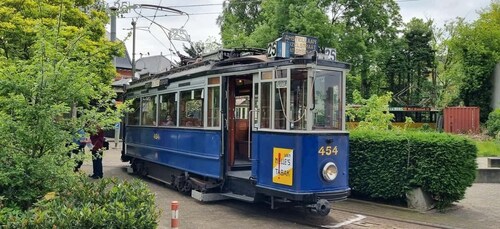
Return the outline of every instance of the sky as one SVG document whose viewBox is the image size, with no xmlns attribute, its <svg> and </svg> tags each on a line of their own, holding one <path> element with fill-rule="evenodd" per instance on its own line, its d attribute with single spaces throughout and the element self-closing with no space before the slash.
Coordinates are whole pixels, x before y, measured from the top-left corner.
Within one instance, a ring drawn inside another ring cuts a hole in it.
<svg viewBox="0 0 500 229">
<path fill-rule="evenodd" d="M 217 18 L 222 11 L 222 0 L 119 0 L 121 5 L 148 4 L 165 6 L 177 9 L 190 14 L 190 16 L 180 15 L 174 13 L 151 9 L 140 9 L 132 10 L 128 13 L 123 13 L 117 20 L 117 39 L 124 40 L 128 51 L 131 57 L 133 49 L 131 31 L 132 26 L 131 24 L 132 20 L 136 20 L 136 37 L 135 58 L 136 60 L 143 56 L 163 55 L 170 59 L 178 59 L 173 53 L 177 50 L 182 50 L 182 44 L 189 46 L 187 42 L 177 41 L 169 42 L 166 35 L 171 28 L 182 28 L 186 30 L 193 42 L 206 40 L 210 37 L 220 40 L 219 27 L 216 22 Z M 458 17 L 462 17 L 471 22 L 479 17 L 477 12 L 489 6 L 491 0 L 396 0 L 400 7 L 400 13 L 405 23 L 414 17 L 426 19 L 433 19 L 436 26 L 441 26 L 446 22 L 454 19 Z M 110 6 L 115 5 L 116 0 L 105 0 Z M 138 17 L 138 13 L 151 19 L 154 19 L 154 23 L 142 17 Z M 157 24 L 163 26 L 162 30 Z"/>
</svg>

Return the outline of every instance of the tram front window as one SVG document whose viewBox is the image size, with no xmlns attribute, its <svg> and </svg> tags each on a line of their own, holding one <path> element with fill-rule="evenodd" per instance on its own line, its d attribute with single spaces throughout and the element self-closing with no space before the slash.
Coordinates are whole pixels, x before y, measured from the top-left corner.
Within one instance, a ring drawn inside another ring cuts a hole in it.
<svg viewBox="0 0 500 229">
<path fill-rule="evenodd" d="M 308 93 L 307 84 L 307 69 L 291 69 L 291 101 L 290 106 L 291 112 L 290 129 L 301 130 L 306 130 L 307 125 L 307 116 L 306 118 L 307 110 L 307 97 Z"/>
<path fill-rule="evenodd" d="M 342 128 L 342 72 L 336 71 L 316 70 L 314 73 L 314 108 L 313 112 L 314 122 L 313 129 L 320 130 L 324 129 L 341 130 Z"/>
</svg>

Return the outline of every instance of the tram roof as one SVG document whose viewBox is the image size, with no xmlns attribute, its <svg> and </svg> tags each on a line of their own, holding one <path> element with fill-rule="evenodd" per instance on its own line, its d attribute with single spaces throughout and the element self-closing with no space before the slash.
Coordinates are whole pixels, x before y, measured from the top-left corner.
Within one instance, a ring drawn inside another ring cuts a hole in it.
<svg viewBox="0 0 500 229">
<path fill-rule="evenodd" d="M 249 56 L 245 56 L 225 59 L 219 61 L 211 59 L 188 65 L 171 69 L 167 71 L 145 76 L 140 79 L 132 81 L 130 84 L 130 88 L 139 87 L 149 81 L 155 79 L 165 79 L 177 81 L 177 80 L 193 78 L 205 75 L 213 75 L 227 73 L 245 71 L 291 65 L 304 65 L 314 63 L 321 66 L 335 67 L 342 69 L 349 69 L 350 65 L 346 63 L 336 61 L 318 60 L 313 60 L 314 57 L 309 57 L 281 59 L 268 59 L 266 55 L 251 55 Z"/>
</svg>

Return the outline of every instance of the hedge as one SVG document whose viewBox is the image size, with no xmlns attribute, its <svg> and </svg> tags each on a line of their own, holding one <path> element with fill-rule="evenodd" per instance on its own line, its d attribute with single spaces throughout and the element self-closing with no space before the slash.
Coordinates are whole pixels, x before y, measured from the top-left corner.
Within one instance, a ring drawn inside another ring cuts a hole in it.
<svg viewBox="0 0 500 229">
<path fill-rule="evenodd" d="M 52 192 L 47 194 L 31 208 L 25 212 L 14 209 L 0 209 L 0 228 L 157 228 L 159 212 L 155 205 L 155 197 L 144 183 L 138 181 L 126 182 L 128 181 L 119 182 L 113 179 L 106 179 L 95 182 L 90 181 L 84 178 L 79 184 L 71 187 L 60 193 Z"/>
<path fill-rule="evenodd" d="M 471 186 L 475 179 L 476 169 L 476 160 L 477 148 L 473 142 L 463 137 L 440 133 L 429 133 L 410 131 L 358 131 L 351 131 L 350 140 L 350 185 L 354 195 L 358 194 L 369 197 L 390 200 L 405 200 L 405 193 L 413 188 L 420 187 L 436 201 L 436 208 L 442 208 L 448 206 L 452 203 L 464 198 L 466 188 Z"/>
</svg>

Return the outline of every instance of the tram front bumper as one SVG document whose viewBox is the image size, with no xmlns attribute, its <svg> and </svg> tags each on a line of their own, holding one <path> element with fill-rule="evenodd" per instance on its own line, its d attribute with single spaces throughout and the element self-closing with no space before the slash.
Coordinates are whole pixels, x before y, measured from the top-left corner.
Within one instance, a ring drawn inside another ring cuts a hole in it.
<svg viewBox="0 0 500 229">
<path fill-rule="evenodd" d="M 315 203 L 322 199 L 331 202 L 346 200 L 350 193 L 350 188 L 345 190 L 329 191 L 325 192 L 307 193 L 301 193 L 291 192 L 280 190 L 264 187 L 257 187 L 257 192 L 270 196 L 285 198 L 290 200 L 297 201 L 305 203 Z"/>
</svg>

